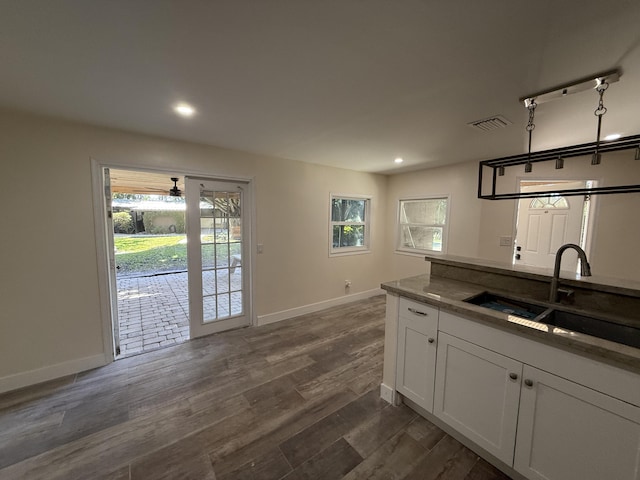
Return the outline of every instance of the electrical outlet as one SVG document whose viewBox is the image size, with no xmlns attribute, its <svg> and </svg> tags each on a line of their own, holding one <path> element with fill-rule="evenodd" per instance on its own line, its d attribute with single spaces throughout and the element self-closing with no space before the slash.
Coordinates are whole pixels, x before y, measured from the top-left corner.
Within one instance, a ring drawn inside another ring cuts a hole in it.
<svg viewBox="0 0 640 480">
<path fill-rule="evenodd" d="M 351 281 L 349 280 L 345 280 L 345 288 L 350 288 L 351 286 Z"/>
</svg>

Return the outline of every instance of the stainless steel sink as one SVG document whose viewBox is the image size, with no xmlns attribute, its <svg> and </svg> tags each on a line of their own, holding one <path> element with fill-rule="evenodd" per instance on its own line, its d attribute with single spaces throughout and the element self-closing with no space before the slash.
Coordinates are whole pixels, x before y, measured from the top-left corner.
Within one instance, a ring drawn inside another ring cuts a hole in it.
<svg viewBox="0 0 640 480">
<path fill-rule="evenodd" d="M 584 334 L 634 347 L 640 349 L 640 328 L 613 322 L 594 316 L 581 314 L 557 308 L 555 304 L 539 302 L 530 302 L 517 298 L 490 292 L 485 292 L 463 300 L 466 302 L 511 315 L 541 323 L 546 325 Z"/>
<path fill-rule="evenodd" d="M 640 348 L 640 329 L 608 321 L 598 318 L 561 310 L 551 309 L 535 319 L 535 320 L 542 323 L 568 330 L 585 334 L 604 339 L 638 348 Z"/>
<path fill-rule="evenodd" d="M 512 315 L 527 319 L 534 319 L 548 309 L 547 305 L 531 303 L 516 298 L 488 292 L 484 292 L 464 300 L 466 302 L 481 306 Z"/>
</svg>

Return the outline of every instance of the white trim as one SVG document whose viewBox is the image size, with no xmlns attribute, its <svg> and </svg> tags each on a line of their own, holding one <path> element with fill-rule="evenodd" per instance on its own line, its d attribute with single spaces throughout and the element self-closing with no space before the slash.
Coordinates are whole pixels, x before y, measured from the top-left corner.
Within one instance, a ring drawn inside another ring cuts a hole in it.
<svg viewBox="0 0 640 480">
<path fill-rule="evenodd" d="M 379 288 L 369 290 L 331 299 L 286 310 L 258 316 L 257 321 L 258 326 L 264 325 L 315 312 L 328 308 L 341 305 L 359 300 L 362 300 L 373 296 L 385 294 L 385 291 Z"/>
<path fill-rule="evenodd" d="M 110 162 L 102 162 L 90 156 L 94 210 L 94 220 L 100 305 L 100 312 L 103 329 L 103 342 L 105 365 L 114 361 L 112 324 L 110 298 L 107 248 L 106 243 L 105 213 L 104 202 L 102 172 L 103 168 L 139 171 L 155 173 L 169 173 L 179 171 L 179 176 L 185 176 L 197 177 L 209 180 L 228 181 L 246 183 L 251 186 L 253 210 L 251 221 L 251 238 L 255 243 L 256 222 L 254 184 L 254 177 L 242 176 L 217 175 L 207 172 L 180 167 L 175 170 L 168 168 L 157 168 L 132 163 Z M 255 253 L 254 248 L 249 248 L 250 256 L 249 281 L 251 293 L 249 300 L 250 317 L 258 324 L 254 308 Z"/>
<path fill-rule="evenodd" d="M 599 195 L 590 195 L 590 209 L 586 227 L 587 231 L 584 248 L 587 258 L 591 258 L 591 256 L 596 250 L 595 246 L 597 237 L 595 225 L 599 216 L 600 204 Z M 593 181 L 595 187 L 605 186 L 606 184 L 601 177 L 597 179 L 592 178 L 588 180 Z"/>
<path fill-rule="evenodd" d="M 253 184 L 249 181 L 238 181 L 220 180 L 213 178 L 194 177 L 185 175 L 185 197 L 187 205 L 186 216 L 186 229 L 188 238 L 191 233 L 196 232 L 196 243 L 189 239 L 187 248 L 188 264 L 189 315 L 190 337 L 192 339 L 228 330 L 251 325 L 253 320 L 252 289 L 252 278 L 251 274 L 253 262 L 254 248 L 250 243 L 253 238 L 252 211 L 248 218 L 245 214 L 253 203 Z M 200 221 L 201 217 L 199 201 L 202 194 L 199 190 L 198 185 L 204 185 L 207 190 L 212 189 L 216 191 L 232 191 L 237 187 L 241 192 L 241 216 L 243 235 L 248 232 L 248 240 L 242 242 L 242 253 L 244 261 L 242 267 L 249 273 L 242 278 L 243 288 L 244 314 L 222 318 L 208 322 L 203 321 L 202 288 L 202 266 L 200 232 Z"/>
<path fill-rule="evenodd" d="M 108 167 L 99 163 L 96 159 L 91 158 L 92 189 L 93 193 L 94 227 L 97 257 L 96 258 L 98 274 L 98 279 L 100 310 L 102 322 L 103 348 L 105 363 L 110 363 L 114 361 L 114 354 L 113 347 L 114 343 L 113 334 L 113 328 L 111 314 L 111 297 L 109 275 L 109 262 L 108 249 L 106 239 L 106 209 L 104 192 L 103 169 Z"/>
<path fill-rule="evenodd" d="M 363 249 L 366 247 L 358 247 L 358 249 L 348 250 L 347 249 L 349 247 L 342 247 L 346 249 L 345 250 L 345 251 L 336 252 L 332 253 L 329 254 L 330 257 L 335 257 L 346 256 L 364 254 L 370 254 L 372 253 L 370 249 Z"/>
<path fill-rule="evenodd" d="M 590 260 L 593 251 L 595 251 L 594 245 L 595 239 L 595 225 L 599 208 L 598 195 L 590 195 L 590 208 L 589 215 L 587 219 L 587 225 L 581 225 L 581 228 L 587 228 L 587 233 L 584 246 L 581 246 Z M 547 176 L 536 177 L 520 176 L 516 176 L 516 191 L 520 193 L 522 185 L 522 181 L 547 182 L 554 184 L 577 182 L 581 182 L 594 181 L 596 187 L 604 185 L 602 177 L 595 178 L 590 176 L 583 178 L 570 177 L 566 179 L 562 178 L 558 179 L 552 179 Z M 520 211 L 519 208 L 520 199 L 514 199 L 513 229 L 512 238 L 512 251 L 511 264 L 516 265 L 517 244 L 516 242 L 518 233 L 517 229 Z"/>
<path fill-rule="evenodd" d="M 406 256 L 423 258 L 425 257 L 425 253 L 414 252 L 412 251 L 395 250 L 392 254 L 402 255 Z M 444 255 L 439 252 L 428 251 L 427 255 L 436 257 L 434 256 L 442 255 Z"/>
<path fill-rule="evenodd" d="M 206 180 L 214 179 L 222 181 L 243 182 L 247 183 L 253 180 L 255 177 L 243 176 L 215 175 L 208 171 L 199 170 L 185 169 L 181 166 L 173 169 L 169 166 L 164 168 L 150 167 L 147 165 L 138 165 L 134 163 L 108 162 L 103 162 L 96 160 L 99 166 L 119 170 L 126 170 L 165 174 L 175 174 L 179 176 L 186 176 L 197 177 Z"/>
<path fill-rule="evenodd" d="M 366 254 L 372 252 L 372 237 L 371 232 L 373 228 L 373 195 L 330 193 L 329 194 L 328 237 L 329 257 L 336 257 L 348 255 Z M 365 200 L 365 222 L 332 222 L 332 202 L 334 198 L 353 200 Z M 364 245 L 360 246 L 346 247 L 339 247 L 334 249 L 333 244 L 333 228 L 334 224 L 363 224 L 365 229 L 364 241 Z"/>
<path fill-rule="evenodd" d="M 392 388 L 381 382 L 380 387 L 380 397 L 385 401 L 392 405 L 396 406 L 400 404 L 399 400 L 400 400 L 399 396 L 395 389 Z"/>
<path fill-rule="evenodd" d="M 251 327 L 257 325 L 257 314 L 254 306 L 255 288 L 255 281 L 257 277 L 256 269 L 258 252 L 257 251 L 258 240 L 257 239 L 257 219 L 256 198 L 257 198 L 255 182 L 255 178 L 252 177 L 247 180 L 250 197 L 248 201 L 249 204 L 250 216 L 249 220 L 250 224 L 250 244 L 248 249 L 249 255 L 249 267 L 245 269 L 245 274 L 249 275 L 248 282 L 250 295 L 248 301 L 249 314 Z"/>
<path fill-rule="evenodd" d="M 0 393 L 2 393 L 66 376 L 106 365 L 111 362 L 102 354 L 76 359 L 61 363 L 37 369 L 10 375 L 0 378 Z"/>
</svg>

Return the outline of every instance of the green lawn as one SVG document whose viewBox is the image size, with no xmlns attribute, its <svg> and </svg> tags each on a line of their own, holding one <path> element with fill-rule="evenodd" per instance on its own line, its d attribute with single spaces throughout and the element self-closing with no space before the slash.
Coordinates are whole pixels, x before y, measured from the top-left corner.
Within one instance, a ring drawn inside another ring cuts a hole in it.
<svg viewBox="0 0 640 480">
<path fill-rule="evenodd" d="M 117 236 L 114 238 L 114 242 L 116 249 L 116 254 L 121 254 L 141 252 L 162 247 L 175 246 L 181 242 L 186 240 L 186 235 L 182 234 L 178 235 L 148 236 Z"/>
<path fill-rule="evenodd" d="M 146 235 L 130 236 L 115 236 L 114 241 L 116 252 L 115 258 L 119 274 L 149 274 L 177 270 L 187 270 L 187 252 L 184 233 L 177 235 L 151 236 Z M 214 245 L 206 245 L 202 247 L 203 260 L 204 266 L 213 266 Z M 225 245 L 219 245 L 216 249 L 217 265 L 228 265 L 228 253 Z M 240 252 L 240 244 L 231 244 L 231 255 Z"/>
</svg>

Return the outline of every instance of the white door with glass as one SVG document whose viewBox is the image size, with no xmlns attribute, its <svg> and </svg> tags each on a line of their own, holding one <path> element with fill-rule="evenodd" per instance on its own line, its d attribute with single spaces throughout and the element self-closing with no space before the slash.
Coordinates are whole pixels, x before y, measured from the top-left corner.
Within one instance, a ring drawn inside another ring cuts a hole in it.
<svg viewBox="0 0 640 480">
<path fill-rule="evenodd" d="M 581 243 L 584 213 L 584 196 L 572 196 L 550 195 L 536 198 L 524 198 L 519 201 L 517 226 L 515 263 L 546 268 L 553 268 L 555 260 L 555 255 L 559 247 L 567 243 L 577 244 L 584 247 Z M 564 260 L 563 268 L 568 271 L 575 271 L 577 267 L 577 255 L 571 251 Z M 546 185 L 521 186 L 521 192 L 553 190 L 560 188 L 556 184 Z M 585 188 L 585 181 L 563 183 L 561 188 Z"/>
<path fill-rule="evenodd" d="M 187 209 L 188 261 L 191 338 L 249 325 L 251 321 L 249 279 L 249 267 L 250 217 L 248 209 L 250 189 L 247 183 L 216 181 L 187 177 L 185 182 Z"/>
</svg>

